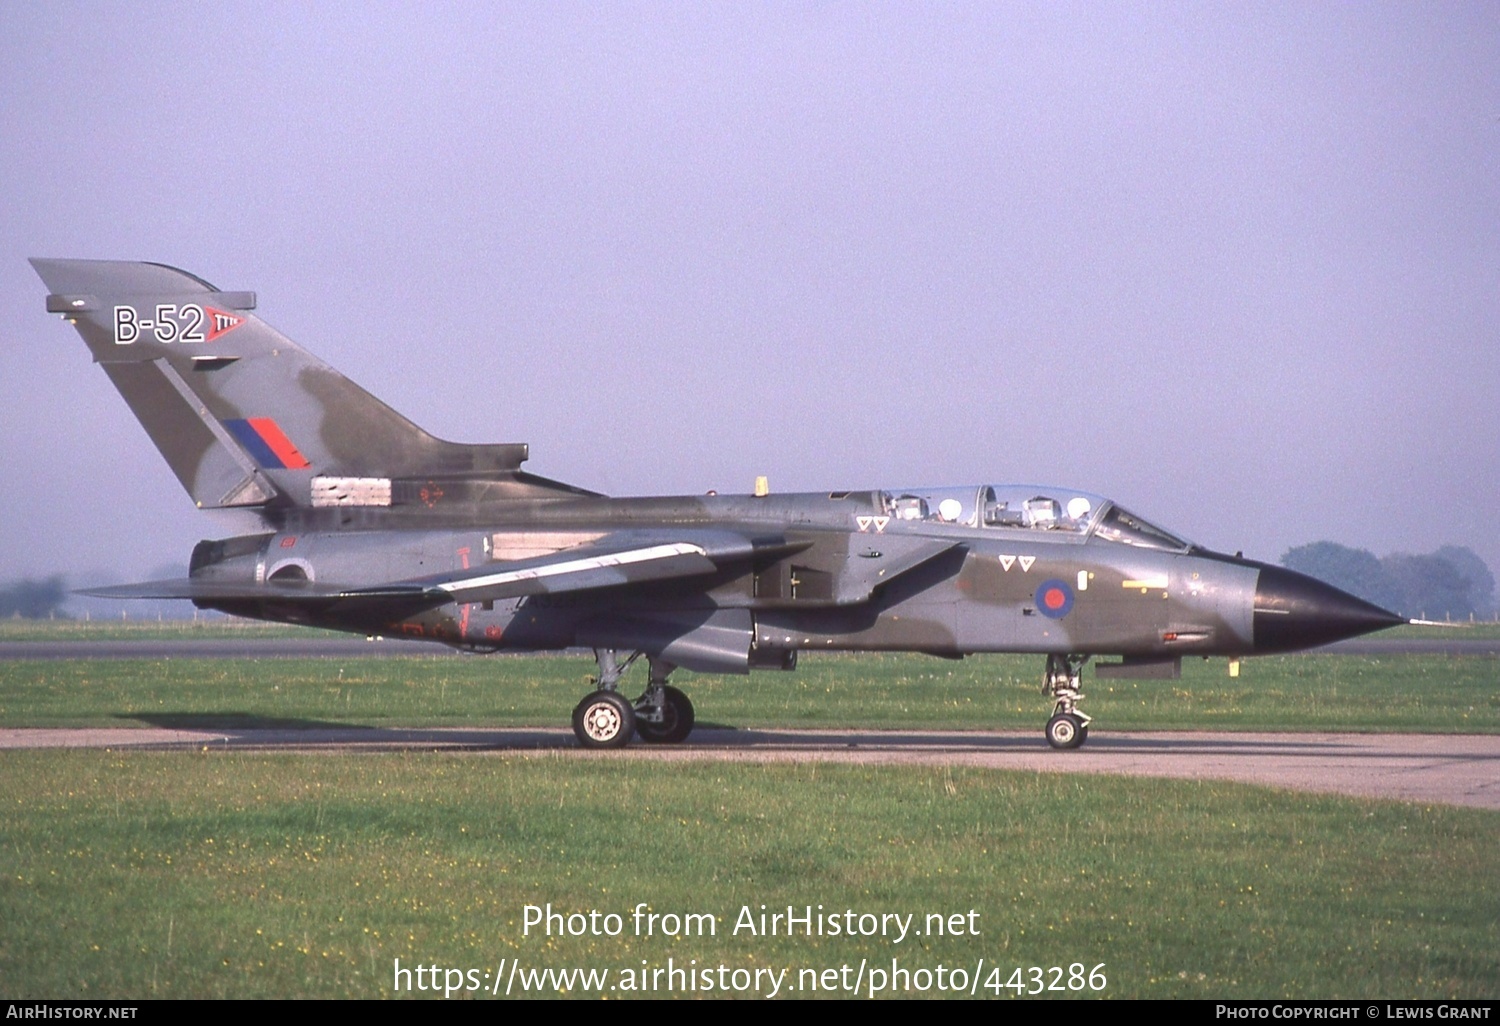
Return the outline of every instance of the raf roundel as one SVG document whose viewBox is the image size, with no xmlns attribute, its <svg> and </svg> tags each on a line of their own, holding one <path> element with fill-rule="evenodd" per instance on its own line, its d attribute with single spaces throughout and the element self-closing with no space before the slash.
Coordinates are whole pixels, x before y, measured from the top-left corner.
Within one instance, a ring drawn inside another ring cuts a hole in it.
<svg viewBox="0 0 1500 1026">
<path fill-rule="evenodd" d="M 1054 619 L 1061 619 L 1071 611 L 1074 603 L 1074 595 L 1072 589 L 1063 581 L 1056 579 L 1047 579 L 1037 588 L 1035 599 L 1038 610 L 1045 616 Z"/>
</svg>

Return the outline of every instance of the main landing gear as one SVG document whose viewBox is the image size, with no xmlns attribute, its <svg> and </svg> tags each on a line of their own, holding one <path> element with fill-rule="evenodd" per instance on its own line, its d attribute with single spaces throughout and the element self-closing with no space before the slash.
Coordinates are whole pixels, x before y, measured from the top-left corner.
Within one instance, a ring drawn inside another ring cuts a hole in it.
<svg viewBox="0 0 1500 1026">
<path fill-rule="evenodd" d="M 648 743 L 674 744 L 684 741 L 692 731 L 695 719 L 692 703 L 681 691 L 667 684 L 668 677 L 676 667 L 672 663 L 649 657 L 649 676 L 646 691 L 632 703 L 618 692 L 619 679 L 643 653 L 634 651 L 621 664 L 614 649 L 595 649 L 594 654 L 599 668 L 598 689 L 584 698 L 574 710 L 572 721 L 574 732 L 582 746 L 588 748 L 623 748 L 635 734 Z"/>
<path fill-rule="evenodd" d="M 1081 693 L 1081 671 L 1090 656 L 1048 654 L 1044 682 L 1042 691 L 1054 700 L 1053 714 L 1045 729 L 1046 738 L 1052 747 L 1062 750 L 1079 748 L 1087 739 L 1090 717 L 1077 709 L 1077 703 L 1084 697 Z"/>
</svg>

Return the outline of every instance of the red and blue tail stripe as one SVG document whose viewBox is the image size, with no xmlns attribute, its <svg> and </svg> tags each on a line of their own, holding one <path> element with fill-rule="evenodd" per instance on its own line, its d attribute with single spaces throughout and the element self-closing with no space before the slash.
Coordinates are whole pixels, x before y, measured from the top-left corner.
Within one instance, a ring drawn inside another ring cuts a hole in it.
<svg viewBox="0 0 1500 1026">
<path fill-rule="evenodd" d="M 223 420 L 223 425 L 250 454 L 263 469 L 306 469 L 311 465 L 272 418 L 256 418 Z"/>
</svg>

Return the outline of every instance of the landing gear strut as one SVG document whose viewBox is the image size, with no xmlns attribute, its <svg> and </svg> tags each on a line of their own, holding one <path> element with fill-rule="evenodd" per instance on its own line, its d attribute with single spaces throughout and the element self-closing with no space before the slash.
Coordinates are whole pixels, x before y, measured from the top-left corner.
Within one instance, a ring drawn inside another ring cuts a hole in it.
<svg viewBox="0 0 1500 1026">
<path fill-rule="evenodd" d="M 1091 718 L 1077 709 L 1077 703 L 1084 697 L 1081 693 L 1081 671 L 1090 656 L 1048 654 L 1043 689 L 1054 701 L 1053 714 L 1044 731 L 1050 746 L 1061 750 L 1078 748 L 1086 741 Z"/>
<path fill-rule="evenodd" d="M 648 656 L 650 672 L 646 691 L 633 703 L 620 694 L 618 688 L 621 677 L 643 653 L 634 651 L 621 663 L 615 649 L 594 649 L 599 672 L 596 690 L 585 697 L 573 711 L 572 725 L 580 744 L 587 748 L 623 748 L 636 733 L 648 743 L 680 743 L 691 733 L 695 720 L 693 705 L 684 693 L 666 683 L 676 666 L 672 663 Z"/>
<path fill-rule="evenodd" d="M 666 683 L 668 676 L 676 668 L 673 664 L 653 658 L 649 663 L 650 671 L 647 689 L 635 702 L 636 728 L 641 739 L 649 743 L 673 744 L 683 742 L 693 730 L 695 719 L 693 705 L 684 693 Z"/>
</svg>

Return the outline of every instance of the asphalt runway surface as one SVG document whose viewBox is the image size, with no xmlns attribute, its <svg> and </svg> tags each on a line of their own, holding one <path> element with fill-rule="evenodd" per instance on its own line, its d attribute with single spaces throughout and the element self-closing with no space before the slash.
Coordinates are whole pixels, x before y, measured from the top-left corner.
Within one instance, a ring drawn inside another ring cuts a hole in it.
<svg viewBox="0 0 1500 1026">
<path fill-rule="evenodd" d="M 1037 731 L 968 732 L 698 729 L 684 745 L 662 747 L 639 744 L 618 752 L 581 750 L 567 728 L 372 728 L 310 727 L 293 729 L 25 728 L 0 730 L 0 748 L 142 748 L 223 751 L 283 751 L 340 753 L 409 750 L 484 753 L 550 753 L 593 759 L 776 761 L 965 766 L 1053 773 L 1083 773 L 1190 779 L 1223 779 L 1299 791 L 1500 809 L 1500 735 L 1292 734 L 1208 732 L 1094 732 L 1083 749 L 1067 752 L 1051 751 Z"/>
</svg>

